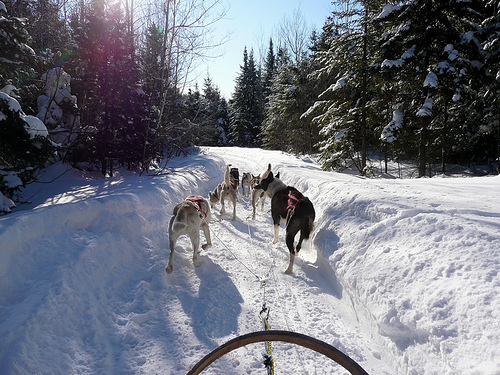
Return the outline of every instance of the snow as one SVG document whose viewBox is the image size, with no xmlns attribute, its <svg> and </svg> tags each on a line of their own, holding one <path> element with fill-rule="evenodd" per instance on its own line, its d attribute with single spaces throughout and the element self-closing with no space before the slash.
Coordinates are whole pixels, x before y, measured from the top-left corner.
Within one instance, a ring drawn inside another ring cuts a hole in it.
<svg viewBox="0 0 500 375">
<path fill-rule="evenodd" d="M 424 102 L 422 106 L 417 112 L 417 116 L 422 117 L 430 116 L 432 115 L 433 99 L 429 97 L 427 97 Z"/>
<path fill-rule="evenodd" d="M 41 120 L 36 117 L 29 115 L 25 115 L 22 109 L 20 103 L 16 99 L 5 92 L 0 91 L 0 100 L 6 101 L 9 111 L 20 114 L 18 115 L 24 120 L 25 124 L 25 128 L 31 139 L 32 139 L 36 136 L 47 137 L 48 133 L 47 129 L 45 125 Z M 7 115 L 0 111 L 0 121 L 8 119 Z M 14 90 L 9 85 L 2 88 L 11 92 Z"/>
<path fill-rule="evenodd" d="M 406 60 L 411 58 L 414 57 L 416 48 L 416 45 L 413 45 L 413 46 L 402 54 L 401 59 Z"/>
<path fill-rule="evenodd" d="M 38 96 L 37 103 L 38 110 L 37 117 L 48 124 L 56 124 L 60 123 L 63 116 L 63 111 L 61 108 L 62 104 L 70 105 L 75 108 L 77 107 L 77 100 L 76 96 L 72 95 L 70 86 L 71 76 L 60 67 L 56 67 L 51 69 L 40 78 L 44 81 L 44 95 Z M 70 121 L 74 119 L 71 117 Z"/>
<path fill-rule="evenodd" d="M 393 110 L 393 116 L 391 122 L 383 128 L 380 139 L 388 143 L 392 143 L 397 140 L 397 131 L 402 128 L 404 116 L 400 110 Z"/>
<path fill-rule="evenodd" d="M 385 18 L 393 12 L 396 8 L 391 4 L 385 4 L 381 12 L 375 19 L 381 19 Z"/>
<path fill-rule="evenodd" d="M 8 110 L 14 112 L 23 113 L 22 110 L 21 106 L 17 100 L 13 97 L 6 93 L 2 91 L 0 91 L 0 100 L 3 100 L 7 102 Z"/>
<path fill-rule="evenodd" d="M 54 165 L 38 184 L 31 184 L 23 192 L 32 205 L 22 205 L 0 219 L 0 367 L 2 374 L 156 374 L 181 374 L 217 346 L 237 336 L 263 329 L 258 316 L 264 300 L 270 309 L 269 321 L 271 328 L 299 332 L 330 343 L 359 363 L 369 374 L 500 374 L 500 209 L 497 203 L 500 177 L 410 179 L 369 179 L 321 170 L 311 157 L 300 158 L 279 152 L 253 148 L 212 148 L 170 162 L 171 169 L 154 176 L 141 176 L 126 171 L 105 179 L 87 172 L 66 171 L 61 164 Z M 315 231 L 296 259 L 293 276 L 283 273 L 289 261 L 282 228 L 278 245 L 271 245 L 273 234 L 268 202 L 252 221 L 249 199 L 239 195 L 236 221 L 214 209 L 211 227 L 213 247 L 200 253 L 201 267 L 193 268 L 190 240 L 182 236 L 176 245 L 173 274 L 165 274 L 168 242 L 167 227 L 173 207 L 189 193 L 206 194 L 222 180 L 225 163 L 256 174 L 264 172 L 269 162 L 285 183 L 296 187 L 312 200 L 316 210 Z M 273 346 L 277 374 L 346 374 L 340 367 L 318 353 L 290 344 L 277 342 Z M 253 344 L 229 353 L 210 366 L 203 374 L 263 374 L 264 344 Z"/>
<path fill-rule="evenodd" d="M 15 203 L 9 198 L 4 196 L 3 193 L 0 192 L 0 212 L 10 212 L 13 207 L 15 207 Z"/>
<path fill-rule="evenodd" d="M 26 115 L 22 117 L 24 121 L 25 121 L 27 125 L 25 126 L 26 130 L 30 136 L 30 140 L 37 136 L 46 137 L 48 136 L 48 131 L 44 123 L 38 118 L 34 116 Z"/>
<path fill-rule="evenodd" d="M 454 48 L 453 44 L 447 44 L 449 45 L 445 46 L 445 52 L 449 53 L 448 54 L 448 59 L 451 61 L 453 61 L 457 59 L 459 55 L 458 51 Z"/>
<path fill-rule="evenodd" d="M 403 65 L 404 61 L 403 59 L 399 59 L 393 60 L 385 59 L 380 66 L 389 68 L 394 67 L 400 67 Z"/>
<path fill-rule="evenodd" d="M 343 77 L 339 79 L 338 79 L 336 83 L 332 85 L 331 86 L 329 90 L 331 91 L 335 91 L 340 89 L 344 87 L 347 83 L 347 77 Z"/>
<path fill-rule="evenodd" d="M 429 87 L 436 88 L 438 85 L 438 80 L 437 76 L 434 72 L 430 71 L 427 75 L 424 81 L 423 86 L 425 87 Z"/>
</svg>

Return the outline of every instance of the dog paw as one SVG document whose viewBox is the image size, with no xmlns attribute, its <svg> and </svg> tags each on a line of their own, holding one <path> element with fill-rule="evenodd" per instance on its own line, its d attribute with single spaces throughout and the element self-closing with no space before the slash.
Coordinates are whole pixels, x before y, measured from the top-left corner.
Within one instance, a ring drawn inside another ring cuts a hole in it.
<svg viewBox="0 0 500 375">
<path fill-rule="evenodd" d="M 213 245 L 211 244 L 203 244 L 202 247 L 203 250 L 205 250 L 211 247 Z"/>
<path fill-rule="evenodd" d="M 167 265 L 165 269 L 167 274 L 168 274 L 172 273 L 173 269 L 173 266 L 171 265 Z"/>
<path fill-rule="evenodd" d="M 278 242 L 278 240 L 274 240 L 273 239 L 272 244 L 277 244 Z"/>
</svg>

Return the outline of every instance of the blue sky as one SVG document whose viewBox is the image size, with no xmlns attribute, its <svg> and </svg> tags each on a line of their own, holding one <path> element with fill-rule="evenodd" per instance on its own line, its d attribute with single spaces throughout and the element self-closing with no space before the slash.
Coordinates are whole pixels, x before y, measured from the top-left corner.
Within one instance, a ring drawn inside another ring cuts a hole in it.
<svg viewBox="0 0 500 375">
<path fill-rule="evenodd" d="M 327 0 L 232 0 L 228 0 L 229 10 L 225 18 L 217 23 L 216 30 L 220 35 L 231 34 L 230 40 L 221 47 L 222 56 L 213 60 L 200 63 L 196 71 L 198 75 L 198 83 L 201 91 L 204 79 L 208 72 L 214 82 L 219 88 L 223 96 L 229 99 L 235 85 L 235 79 L 239 73 L 243 58 L 244 46 L 250 51 L 253 47 L 255 60 L 259 58 L 259 49 L 264 48 L 267 53 L 269 39 L 273 34 L 278 24 L 286 17 L 292 17 L 295 10 L 300 10 L 307 25 L 313 29 L 320 30 L 332 9 L 331 1 Z"/>
</svg>

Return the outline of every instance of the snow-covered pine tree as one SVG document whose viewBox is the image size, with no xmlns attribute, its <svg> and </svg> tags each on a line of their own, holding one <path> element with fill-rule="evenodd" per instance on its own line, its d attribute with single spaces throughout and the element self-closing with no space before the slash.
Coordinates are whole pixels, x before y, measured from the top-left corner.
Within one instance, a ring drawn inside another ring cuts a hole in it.
<svg viewBox="0 0 500 375">
<path fill-rule="evenodd" d="M 268 102 L 268 98 L 272 91 L 272 87 L 271 89 L 273 79 L 276 73 L 276 58 L 272 38 L 271 38 L 269 42 L 269 46 L 267 54 L 264 62 L 264 66 L 262 76 L 262 91 L 264 103 L 264 107 L 266 107 Z"/>
<path fill-rule="evenodd" d="M 37 102 L 38 110 L 37 117 L 44 122 L 48 129 L 52 140 L 56 143 L 62 146 L 61 151 L 70 148 L 80 132 L 80 120 L 77 111 L 77 97 L 71 94 L 71 76 L 61 67 L 55 67 L 46 72 L 41 78 L 44 85 L 44 93 L 38 97 Z"/>
<path fill-rule="evenodd" d="M 395 6 L 388 3 L 375 21 L 384 27 L 380 37 L 381 58 L 379 62 L 383 73 L 399 89 L 393 92 L 397 97 L 397 106 L 404 114 L 404 125 L 400 130 L 400 136 L 405 140 L 400 144 L 407 150 L 418 150 L 418 177 L 425 176 L 430 162 L 436 162 L 436 158 L 441 158 L 444 166 L 447 153 L 452 147 L 456 147 L 463 123 L 460 119 L 473 108 L 459 103 L 468 95 L 474 95 L 475 88 L 469 84 L 482 64 L 479 44 L 475 42 L 475 26 L 481 22 L 480 1 L 463 2 L 451 0 L 446 1 L 418 0 Z"/>
<path fill-rule="evenodd" d="M 245 46 L 243 57 L 243 64 L 240 68 L 240 73 L 236 80 L 236 84 L 235 91 L 230 102 L 230 126 L 231 130 L 230 137 L 230 143 L 234 145 L 245 146 L 255 146 L 260 144 L 259 135 L 261 131 L 262 117 L 262 89 L 260 79 L 260 72 L 256 66 L 252 50 L 249 55 Z"/>
<path fill-rule="evenodd" d="M 229 132 L 229 122 L 227 108 L 227 104 L 224 98 L 222 97 L 218 88 L 213 82 L 211 78 L 207 75 L 204 81 L 203 88 L 202 102 L 203 112 L 203 120 L 202 122 L 203 126 L 207 128 L 208 132 L 208 136 L 212 135 L 212 139 L 208 139 L 211 145 L 223 145 L 227 144 L 227 135 Z"/>
<path fill-rule="evenodd" d="M 293 105 L 293 101 L 292 94 L 293 90 L 294 78 L 290 68 L 292 63 L 289 56 L 284 50 L 280 49 L 277 54 L 275 70 L 274 76 L 272 82 L 270 93 L 267 99 L 266 115 L 263 123 L 262 136 L 262 141 L 264 146 L 271 149 L 276 149 L 286 151 L 290 151 L 289 140 L 287 136 L 287 129 L 289 126 L 289 119 L 284 115 L 288 107 Z"/>
<path fill-rule="evenodd" d="M 316 85 L 316 81 L 310 79 L 309 75 L 313 68 L 313 60 L 305 55 L 298 63 L 293 61 L 284 50 L 279 50 L 278 54 L 277 63 L 266 110 L 266 116 L 263 124 L 262 137 L 264 145 L 269 148 L 278 149 L 294 153 L 315 152 L 319 133 L 317 125 L 313 124 L 310 117 L 302 116 L 314 101 L 320 86 Z"/>
<path fill-rule="evenodd" d="M 377 147 L 378 142 L 373 130 L 381 115 L 377 100 L 377 84 L 372 65 L 375 48 L 372 25 L 370 21 L 378 9 L 378 2 L 369 1 L 337 1 L 337 6 L 324 30 L 327 35 L 325 42 L 327 49 L 317 52 L 315 59 L 319 67 L 313 75 L 316 81 L 334 81 L 331 85 L 319 95 L 318 99 L 305 116 L 312 116 L 321 128 L 321 134 L 323 139 L 320 143 L 321 157 L 324 167 L 340 170 L 354 165 L 362 176 L 366 174 L 368 151 Z"/>
<path fill-rule="evenodd" d="M 36 54 L 29 44 L 31 42 L 31 38 L 27 30 L 27 19 L 21 17 L 11 16 L 5 3 L 0 0 L 0 47 L 1 45 L 0 54 L 0 88 L 6 85 L 12 85 L 18 89 L 22 89 L 23 86 L 29 84 L 32 78 L 36 76 L 34 68 L 36 64 Z"/>
<path fill-rule="evenodd" d="M 24 19 L 9 16 L 5 4 L 0 0 L 0 45 L 4 47 L 0 51 L 0 212 L 9 211 L 11 207 L 11 200 L 20 187 L 32 181 L 37 170 L 42 167 L 53 154 L 54 149 L 49 137 L 44 123 L 34 116 L 26 115 L 22 108 L 23 98 L 19 97 L 16 85 L 28 84 L 34 73 L 32 67 L 35 63 L 35 53 L 29 45 L 29 35 L 26 30 Z"/>
<path fill-rule="evenodd" d="M 481 23 L 478 38 L 481 42 L 483 47 L 485 59 L 484 74 L 479 97 L 484 100 L 484 111 L 481 120 L 480 134 L 487 140 L 483 145 L 489 152 L 489 159 L 496 159 L 497 174 L 500 173 L 500 8 L 500 3 L 493 1 L 486 1 L 484 10 L 485 14 L 484 22 Z"/>
</svg>

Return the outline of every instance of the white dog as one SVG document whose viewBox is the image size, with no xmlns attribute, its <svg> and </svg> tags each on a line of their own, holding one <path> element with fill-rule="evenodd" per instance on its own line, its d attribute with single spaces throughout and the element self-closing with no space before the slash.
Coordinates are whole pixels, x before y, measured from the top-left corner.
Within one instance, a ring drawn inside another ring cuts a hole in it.
<svg viewBox="0 0 500 375">
<path fill-rule="evenodd" d="M 217 203 L 221 202 L 221 208 L 220 213 L 221 215 L 225 214 L 225 203 L 227 199 L 232 203 L 233 209 L 233 220 L 237 219 L 236 218 L 236 214 L 237 188 L 231 181 L 230 165 L 227 165 L 224 175 L 224 182 L 216 186 L 214 190 L 209 193 L 209 198 L 211 207 L 214 208 Z"/>
<path fill-rule="evenodd" d="M 242 176 L 241 183 L 241 187 L 242 195 L 246 197 L 249 195 L 252 188 L 253 175 L 249 172 L 244 172 Z M 247 189 L 244 188 L 246 187 Z"/>
<path fill-rule="evenodd" d="M 199 266 L 198 256 L 200 241 L 200 228 L 203 230 L 207 243 L 202 245 L 202 249 L 206 249 L 212 246 L 209 228 L 208 224 L 211 218 L 210 207 L 208 203 L 203 197 L 195 195 L 189 195 L 186 199 L 175 207 L 169 225 L 169 239 L 170 253 L 168 265 L 166 267 L 166 272 L 170 274 L 173 270 L 173 265 L 174 249 L 176 242 L 180 235 L 186 234 L 190 237 L 193 249 L 193 263 L 195 267 Z"/>
<path fill-rule="evenodd" d="M 255 219 L 256 208 L 260 203 L 261 207 L 261 211 L 263 211 L 266 198 L 268 194 L 261 188 L 257 187 L 262 179 L 264 179 L 268 176 L 271 171 L 271 164 L 268 164 L 267 170 L 263 173 L 261 179 L 260 175 L 254 176 L 252 174 L 251 195 L 251 202 L 253 210 L 252 215 L 252 219 Z M 276 178 L 279 178 L 280 174 L 278 171 Z"/>
</svg>

